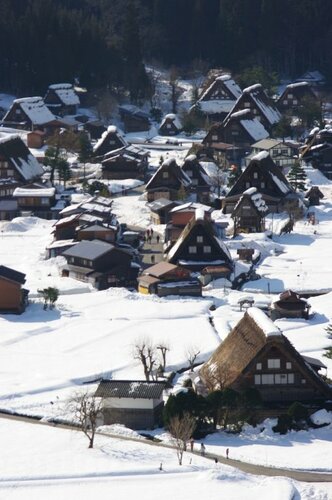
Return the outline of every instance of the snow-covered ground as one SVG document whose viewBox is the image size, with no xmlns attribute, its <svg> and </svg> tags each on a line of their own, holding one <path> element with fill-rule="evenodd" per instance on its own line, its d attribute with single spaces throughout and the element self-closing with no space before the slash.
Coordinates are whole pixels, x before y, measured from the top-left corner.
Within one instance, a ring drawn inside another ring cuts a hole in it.
<svg viewBox="0 0 332 500">
<path fill-rule="evenodd" d="M 295 498 L 305 500 L 328 500 L 331 490 L 327 484 L 318 485 L 302 483 L 280 477 L 255 476 L 242 473 L 231 467 L 219 464 L 189 453 L 185 454 L 183 465 L 178 465 L 175 451 L 142 443 L 111 438 L 103 436 L 97 436 L 94 449 L 87 449 L 87 439 L 78 432 L 44 426 L 0 419 L 1 461 L 0 498 L 14 500 L 28 499 L 39 500 L 47 498 L 51 500 L 80 498 L 86 500 L 103 496 L 115 498 L 122 500 L 132 497 L 148 500 L 184 499 L 199 500 L 207 495 L 212 500 L 223 498 L 230 500 L 239 500 L 245 498 L 249 500 L 263 499 L 268 497 L 272 500 L 291 500 Z"/>
<path fill-rule="evenodd" d="M 109 376 L 120 379 L 143 378 L 142 367 L 133 359 L 132 346 L 137 339 L 150 337 L 153 342 L 168 341 L 170 348 L 167 364 L 168 371 L 187 366 L 186 351 L 192 345 L 200 351 L 200 360 L 204 361 L 242 316 L 238 303 L 239 298 L 249 294 L 253 296 L 256 304 L 268 304 L 277 297 L 274 293 L 289 288 L 314 291 L 332 290 L 332 269 L 330 264 L 332 225 L 332 184 L 315 171 L 307 169 L 312 183 L 320 186 L 325 195 L 322 205 L 314 208 L 319 224 L 312 226 L 303 221 L 297 222 L 293 233 L 283 236 L 245 235 L 229 241 L 235 252 L 237 245 L 253 246 L 262 255 L 257 271 L 263 278 L 247 283 L 244 291 L 234 291 L 217 282 L 207 287 L 203 299 L 145 297 L 119 288 L 98 293 L 83 283 L 59 276 L 63 258 L 44 260 L 45 248 L 52 240 L 52 222 L 28 217 L 0 223 L 0 263 L 25 273 L 33 302 L 21 316 L 0 315 L 1 334 L 0 357 L 2 380 L 0 391 L 0 408 L 45 417 L 62 417 L 65 413 L 65 400 L 82 383 Z M 14 424 L 0 420 L 0 431 L 5 467 L 2 471 L 0 488 L 4 488 L 4 498 L 41 498 L 46 484 L 49 498 L 75 498 L 84 485 L 85 499 L 111 486 L 119 498 L 145 490 L 155 498 L 155 488 L 146 488 L 147 482 L 155 481 L 156 488 L 169 496 L 179 482 L 190 498 L 200 498 L 207 489 L 212 498 L 220 498 L 220 491 L 228 498 L 263 498 L 275 494 L 277 499 L 292 498 L 297 488 L 301 498 L 328 499 L 312 486 L 296 486 L 289 480 L 252 478 L 221 466 L 216 468 L 197 459 L 190 466 L 187 462 L 179 476 L 173 451 L 139 448 L 145 446 L 98 438 L 98 448 L 89 455 L 80 453 L 84 444 L 79 436 L 63 431 L 33 426 L 27 431 L 27 424 L 16 424 L 15 444 L 6 442 L 14 431 Z M 225 447 L 230 447 L 233 458 L 266 465 L 331 471 L 331 426 L 324 429 L 279 436 L 270 432 L 271 421 L 263 433 L 247 428 L 240 436 L 216 435 L 205 440 L 209 451 L 223 454 Z M 311 299 L 310 320 L 279 320 L 277 324 L 301 353 L 319 358 L 328 366 L 327 375 L 332 378 L 332 361 L 323 356 L 325 347 L 332 345 L 324 329 L 332 319 L 332 292 Z M 121 222 L 148 228 L 150 224 L 150 215 L 142 196 L 138 191 L 114 198 L 114 211 Z M 36 290 L 47 286 L 57 286 L 61 293 L 56 309 L 44 312 Z M 157 467 L 160 461 L 170 466 L 162 477 Z M 45 433 L 46 449 L 37 448 L 43 440 L 40 433 Z M 179 159 L 185 152 L 178 151 L 173 154 Z M 213 302 L 217 308 L 214 312 L 208 310 Z M 42 459 L 49 465 L 45 468 L 40 464 Z M 45 483 L 40 471 L 49 478 Z M 156 167 L 160 153 L 155 153 Z M 208 320 L 213 315 L 214 328 Z M 23 481 L 24 477 L 37 480 Z"/>
</svg>

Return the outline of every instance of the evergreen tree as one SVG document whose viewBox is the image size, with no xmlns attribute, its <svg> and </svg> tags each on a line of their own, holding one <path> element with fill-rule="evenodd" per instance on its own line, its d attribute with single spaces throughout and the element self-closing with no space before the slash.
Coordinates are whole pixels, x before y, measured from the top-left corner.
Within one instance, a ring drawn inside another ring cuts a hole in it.
<svg viewBox="0 0 332 500">
<path fill-rule="evenodd" d="M 289 172 L 287 176 L 289 182 L 294 189 L 296 191 L 301 190 L 299 191 L 304 191 L 306 190 L 305 183 L 307 176 L 299 160 L 295 161 Z"/>
<path fill-rule="evenodd" d="M 332 323 L 329 323 L 327 327 L 326 326 L 325 330 L 327 333 L 329 338 L 332 339 Z"/>
</svg>

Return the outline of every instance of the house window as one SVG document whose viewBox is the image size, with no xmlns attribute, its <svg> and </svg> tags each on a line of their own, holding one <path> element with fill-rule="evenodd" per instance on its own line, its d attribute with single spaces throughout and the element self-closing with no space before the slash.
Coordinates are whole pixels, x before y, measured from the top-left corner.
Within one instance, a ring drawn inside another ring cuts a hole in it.
<svg viewBox="0 0 332 500">
<path fill-rule="evenodd" d="M 193 173 L 192 170 L 187 170 L 186 173 L 189 177 L 192 177 Z"/>
<path fill-rule="evenodd" d="M 295 379 L 294 374 L 295 373 L 290 373 L 287 375 L 288 383 L 289 384 L 294 384 Z"/>
<path fill-rule="evenodd" d="M 48 205 L 49 203 L 49 199 L 45 197 L 42 197 L 41 200 L 41 205 Z"/>
<path fill-rule="evenodd" d="M 263 374 L 261 377 L 261 383 L 264 385 L 273 385 L 274 383 L 274 375 L 272 374 Z"/>
<path fill-rule="evenodd" d="M 250 188 L 250 182 L 247 181 L 245 184 L 246 188 Z"/>
<path fill-rule="evenodd" d="M 203 249 L 204 253 L 211 253 L 211 246 L 206 245 L 208 246 L 203 246 Z"/>
<path fill-rule="evenodd" d="M 218 136 L 216 135 L 212 135 L 212 139 L 213 141 L 217 141 L 218 140 Z"/>
<path fill-rule="evenodd" d="M 259 370 L 263 369 L 262 368 L 262 363 L 257 363 L 256 365 L 256 369 Z"/>
<path fill-rule="evenodd" d="M 275 384 L 287 384 L 287 374 L 275 374 Z"/>
<path fill-rule="evenodd" d="M 238 136 L 239 135 L 239 131 L 237 130 L 232 130 L 232 132 L 231 132 L 233 136 Z"/>
<path fill-rule="evenodd" d="M 261 188 L 265 188 L 266 186 L 265 182 L 263 181 L 260 183 L 261 187 Z"/>
<path fill-rule="evenodd" d="M 268 368 L 271 369 L 280 369 L 280 359 L 268 359 Z"/>
<path fill-rule="evenodd" d="M 194 185 L 198 185 L 198 179 L 192 179 L 192 184 Z"/>
<path fill-rule="evenodd" d="M 297 99 L 293 99 L 293 105 L 297 105 L 298 103 Z"/>
<path fill-rule="evenodd" d="M 203 243 L 203 236 L 197 236 L 196 238 L 196 242 L 199 243 Z"/>
<path fill-rule="evenodd" d="M 245 102 L 244 105 L 245 108 L 250 108 L 250 103 L 249 102 Z"/>
<path fill-rule="evenodd" d="M 292 369 L 292 363 L 290 362 L 286 362 L 286 369 Z"/>
<path fill-rule="evenodd" d="M 301 384 L 306 384 L 306 379 L 301 379 Z"/>
<path fill-rule="evenodd" d="M 292 93 L 288 93 L 288 98 L 291 99 L 293 98 L 293 94 Z"/>
<path fill-rule="evenodd" d="M 14 170 L 10 169 L 8 171 L 7 169 L 7 174 L 9 177 L 14 175 Z"/>
<path fill-rule="evenodd" d="M 75 260 L 74 257 L 70 257 L 69 260 L 70 263 L 73 264 L 74 264 Z"/>
<path fill-rule="evenodd" d="M 254 378 L 255 385 L 260 385 L 261 383 L 261 375 L 255 375 Z"/>
<path fill-rule="evenodd" d="M 86 265 L 84 266 L 88 265 L 88 260 L 87 259 L 83 259 L 83 265 Z"/>
<path fill-rule="evenodd" d="M 166 171 L 164 171 L 163 174 L 163 178 L 165 179 L 169 178 L 169 173 Z"/>
<path fill-rule="evenodd" d="M 258 172 L 254 172 L 253 174 L 253 178 L 256 179 L 258 179 Z"/>
<path fill-rule="evenodd" d="M 169 129 L 171 129 L 171 124 L 167 123 L 169 124 L 166 124 L 166 128 Z"/>
<path fill-rule="evenodd" d="M 189 253 L 192 254 L 196 254 L 197 252 L 197 247 L 195 246 L 189 246 Z"/>
</svg>

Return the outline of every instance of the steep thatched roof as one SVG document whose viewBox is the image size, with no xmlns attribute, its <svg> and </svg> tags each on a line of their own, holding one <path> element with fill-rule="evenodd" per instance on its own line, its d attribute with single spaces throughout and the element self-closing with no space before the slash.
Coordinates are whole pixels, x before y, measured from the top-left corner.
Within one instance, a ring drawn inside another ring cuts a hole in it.
<svg viewBox="0 0 332 500">
<path fill-rule="evenodd" d="M 311 367 L 272 321 L 266 316 L 264 312 L 254 307 L 250 307 L 243 317 L 200 370 L 200 377 L 208 388 L 219 388 L 222 382 L 223 387 L 234 387 L 241 376 L 249 373 L 253 368 L 255 361 L 264 351 L 269 350 L 273 347 L 277 347 L 287 358 L 292 360 L 303 377 L 310 381 L 317 391 L 318 395 L 331 397 L 331 389 Z"/>
<path fill-rule="evenodd" d="M 276 166 L 269 154 L 264 150 L 253 157 L 247 167 L 242 173 L 230 190 L 226 198 L 243 193 L 247 189 L 246 182 L 250 179 L 253 183 L 254 181 L 252 173 L 255 171 L 259 171 L 265 180 L 267 186 L 273 186 L 273 192 L 278 196 L 283 197 L 293 192 L 293 190 L 280 168 Z M 265 187 L 266 188 L 261 187 L 259 191 L 263 194 L 271 194 L 271 188 Z"/>
</svg>

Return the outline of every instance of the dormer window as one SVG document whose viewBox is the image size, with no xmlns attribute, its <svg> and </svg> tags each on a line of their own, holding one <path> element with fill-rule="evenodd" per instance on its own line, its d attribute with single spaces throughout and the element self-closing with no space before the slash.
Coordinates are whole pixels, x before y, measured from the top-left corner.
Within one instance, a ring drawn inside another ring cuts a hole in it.
<svg viewBox="0 0 332 500">
<path fill-rule="evenodd" d="M 164 179 L 168 179 L 169 177 L 169 173 L 166 171 L 164 171 L 162 176 L 163 176 Z"/>
<path fill-rule="evenodd" d="M 258 172 L 254 172 L 253 174 L 253 178 L 256 179 L 258 179 Z"/>
<path fill-rule="evenodd" d="M 199 243 L 203 243 L 203 236 L 200 235 L 196 237 L 196 242 Z"/>
</svg>

